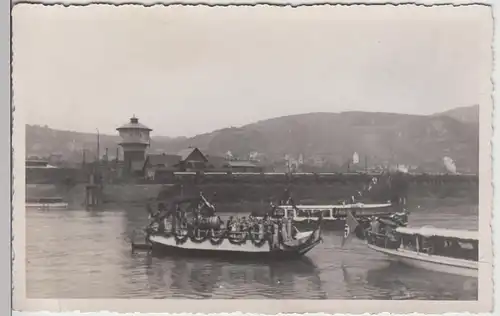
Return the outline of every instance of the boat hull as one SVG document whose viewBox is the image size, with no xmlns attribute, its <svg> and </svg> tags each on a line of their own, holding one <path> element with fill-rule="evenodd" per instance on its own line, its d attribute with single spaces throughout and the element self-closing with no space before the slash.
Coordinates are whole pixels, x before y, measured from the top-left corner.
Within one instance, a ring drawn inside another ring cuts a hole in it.
<svg viewBox="0 0 500 316">
<path fill-rule="evenodd" d="M 214 257 L 218 257 L 234 259 L 240 259 L 279 260 L 300 258 L 321 242 L 319 230 L 308 233 L 301 233 L 304 237 L 300 238 L 305 241 L 297 246 L 289 247 L 285 247 L 282 245 L 274 246 L 267 242 L 260 246 L 256 246 L 249 240 L 240 245 L 233 244 L 227 239 L 223 240 L 220 244 L 214 245 L 208 241 L 199 243 L 188 239 L 182 243 L 178 243 L 174 237 L 168 237 L 161 235 L 151 235 L 148 240 L 152 246 L 152 250 L 158 252 L 166 254 L 176 254 L 188 256 Z"/>
<path fill-rule="evenodd" d="M 478 263 L 474 261 L 453 258 L 429 255 L 424 253 L 416 253 L 416 252 L 399 249 L 389 249 L 368 244 L 368 247 L 378 252 L 383 253 L 396 260 L 406 265 L 417 268 L 433 271 L 470 277 L 478 277 Z"/>
</svg>

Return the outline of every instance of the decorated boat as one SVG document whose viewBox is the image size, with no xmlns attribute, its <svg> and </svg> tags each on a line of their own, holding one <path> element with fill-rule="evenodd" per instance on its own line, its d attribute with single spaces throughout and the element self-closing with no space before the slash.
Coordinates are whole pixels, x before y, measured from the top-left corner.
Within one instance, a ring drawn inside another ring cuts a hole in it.
<svg viewBox="0 0 500 316">
<path fill-rule="evenodd" d="M 395 213 L 395 209 L 392 203 L 371 204 L 357 203 L 351 203 L 349 204 L 315 205 L 279 205 L 278 208 L 282 210 L 284 218 L 291 218 L 295 225 L 304 227 L 318 220 L 318 218 L 322 215 L 324 228 L 325 227 L 340 229 L 344 227 L 347 211 L 350 211 L 356 218 L 360 222 L 367 222 L 374 216 L 388 217 Z"/>
<path fill-rule="evenodd" d="M 68 207 L 68 203 L 63 200 L 62 198 L 58 197 L 43 197 L 41 198 L 27 198 L 25 204 L 26 208 L 34 208 L 47 210 L 48 209 L 67 209 Z"/>
<path fill-rule="evenodd" d="M 244 217 L 239 218 L 229 217 L 226 221 L 216 214 L 215 207 L 201 194 L 198 198 L 174 201 L 169 208 L 162 204 L 157 212 L 150 211 L 151 217 L 150 225 L 146 229 L 146 242 L 151 245 L 153 250 L 190 255 L 205 255 L 247 258 L 278 259 L 285 259 L 301 257 L 321 242 L 321 217 L 317 221 L 315 227 L 310 231 L 301 232 L 294 227 L 290 219 L 271 216 L 265 216 L 264 218 Z"/>
<path fill-rule="evenodd" d="M 343 202 L 338 204 L 316 205 L 296 204 L 290 194 L 288 188 L 284 194 L 284 199 L 282 199 L 279 205 L 275 206 L 275 212 L 280 212 L 282 217 L 292 219 L 294 224 L 299 228 L 307 227 L 322 217 L 322 224 L 323 228 L 340 229 L 344 228 L 347 213 L 350 212 L 362 226 L 366 226 L 372 217 L 389 218 L 395 214 L 400 213 L 404 210 L 405 201 L 394 203 L 389 202 L 385 203 L 370 203 L 366 204 L 361 202 L 356 201 L 353 196 L 350 202 Z"/>
<path fill-rule="evenodd" d="M 368 228 L 364 228 L 364 237 L 369 248 L 387 255 L 396 260 L 412 267 L 421 268 L 433 271 L 472 277 L 478 277 L 478 240 L 479 236 L 477 231 L 457 230 L 438 228 L 427 226 L 416 228 L 403 226 L 394 219 L 380 218 L 373 218 Z M 349 214 L 345 229 L 345 240 L 351 232 L 356 231 L 359 224 L 353 216 Z"/>
</svg>

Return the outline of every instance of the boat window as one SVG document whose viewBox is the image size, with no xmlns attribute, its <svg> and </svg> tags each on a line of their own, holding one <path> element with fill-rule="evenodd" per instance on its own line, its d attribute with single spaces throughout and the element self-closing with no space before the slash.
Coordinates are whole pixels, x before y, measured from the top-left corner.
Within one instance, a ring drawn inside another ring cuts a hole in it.
<svg viewBox="0 0 500 316">
<path fill-rule="evenodd" d="M 331 217 L 331 213 L 330 210 L 323 210 L 322 215 L 324 217 Z"/>
<path fill-rule="evenodd" d="M 415 236 L 411 235 L 402 235 L 402 247 L 407 250 L 413 251 L 417 251 L 416 246 L 416 240 Z"/>
<path fill-rule="evenodd" d="M 458 241 L 459 244 L 462 249 L 473 250 L 474 248 L 473 244 L 470 242 Z"/>
<path fill-rule="evenodd" d="M 299 211 L 298 209 L 297 216 L 302 217 L 308 217 L 310 213 L 310 212 L 311 211 L 307 210 L 300 209 Z"/>
<path fill-rule="evenodd" d="M 274 210 L 276 211 L 275 212 L 274 216 L 280 217 L 284 217 L 285 215 L 285 211 L 283 209 L 279 208 L 278 208 Z"/>
<path fill-rule="evenodd" d="M 435 244 L 439 244 L 439 240 L 438 240 L 434 237 L 429 237 L 419 236 L 419 245 L 420 247 L 419 251 L 423 253 L 430 254 L 435 254 Z"/>
<path fill-rule="evenodd" d="M 476 261 L 478 260 L 478 241 L 459 240 L 461 239 L 452 238 L 434 237 L 434 239 L 439 240 L 439 243 L 436 243 L 435 254 L 447 257 Z"/>
</svg>

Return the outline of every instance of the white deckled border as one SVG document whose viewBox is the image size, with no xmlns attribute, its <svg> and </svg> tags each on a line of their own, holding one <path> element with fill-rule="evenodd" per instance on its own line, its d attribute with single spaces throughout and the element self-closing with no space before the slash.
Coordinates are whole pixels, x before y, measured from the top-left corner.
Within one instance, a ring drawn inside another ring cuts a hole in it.
<svg viewBox="0 0 500 316">
<path fill-rule="evenodd" d="M 24 140 L 25 136 L 23 109 L 17 107 L 14 114 L 14 131 L 12 142 L 15 146 L 13 164 L 15 177 L 13 185 L 14 191 L 13 204 L 15 208 L 13 218 L 13 249 L 16 249 L 13 280 L 15 285 L 14 308 L 22 306 L 23 311 L 49 310 L 54 311 L 74 311 L 61 313 L 39 312 L 35 313 L 21 312 L 14 312 L 13 315 L 38 316 L 47 316 L 51 315 L 72 316 L 80 315 L 80 311 L 103 311 L 84 314 L 91 316 L 145 315 L 144 313 L 160 313 L 167 310 L 180 316 L 188 315 L 185 311 L 196 313 L 219 313 L 233 311 L 240 311 L 267 314 L 316 312 L 308 315 L 326 315 L 321 312 L 362 313 L 367 310 L 384 315 L 411 313 L 418 315 L 415 311 L 451 315 L 473 315 L 469 313 L 457 313 L 462 311 L 479 312 L 483 306 L 491 306 L 492 302 L 490 295 L 493 285 L 489 277 L 492 271 L 487 267 L 480 267 L 478 302 L 450 301 L 413 301 L 339 300 L 143 300 L 139 299 L 127 300 L 100 299 L 78 300 L 59 300 L 25 299 L 25 272 L 24 267 L 25 257 L 24 248 L 25 238 L 24 234 L 25 220 L 24 216 L 25 174 L 24 168 L 25 152 Z M 490 181 L 492 167 L 491 162 L 490 139 L 492 135 L 492 111 L 482 106 L 480 113 L 480 160 L 479 231 L 490 231 L 490 213 L 493 191 Z M 491 259 L 493 253 L 484 250 L 492 249 L 492 239 L 481 240 L 480 257 Z M 425 4 L 450 3 L 456 4 L 481 3 L 494 3 L 494 1 L 411 1 L 413 3 Z M 372 0 L 363 3 L 403 3 L 406 1 L 390 1 Z M 286 3 L 319 3 L 311 0 L 302 1 L 286 1 Z M 252 3 L 247 1 L 226 1 L 216 3 Z M 236 312 L 225 315 L 259 315 Z M 347 4 L 355 1 L 341 0 L 334 2 Z M 185 0 L 184 3 L 197 3 L 200 1 Z M 499 17 L 500 11 L 496 5 L 494 11 Z M 499 72 L 496 66 L 492 82 Z M 139 305 L 142 313 L 131 312 L 137 309 Z M 112 310 L 128 314 L 108 312 L 104 310 Z M 264 1 L 279 4 L 285 1 Z M 499 248 L 498 235 L 496 240 L 495 247 Z M 124 1 L 112 0 L 109 3 L 119 3 Z M 46 0 L 46 4 L 60 1 Z M 157 1 L 145 0 L 143 3 L 152 3 Z M 499 46 L 499 41 L 495 36 L 495 45 Z M 499 25 L 498 19 L 495 19 L 495 26 Z M 500 200 L 495 196 L 496 206 Z M 500 225 L 495 216 L 496 225 Z M 495 277 L 499 273 L 495 268 Z M 91 1 L 80 1 L 85 4 Z M 207 3 L 216 1 L 202 1 Z M 390 310 L 391 314 L 385 311 Z"/>
</svg>

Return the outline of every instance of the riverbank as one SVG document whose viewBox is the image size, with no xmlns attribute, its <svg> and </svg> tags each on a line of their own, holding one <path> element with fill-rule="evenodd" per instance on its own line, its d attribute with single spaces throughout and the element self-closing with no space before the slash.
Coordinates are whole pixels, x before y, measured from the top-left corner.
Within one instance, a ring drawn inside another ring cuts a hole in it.
<svg viewBox="0 0 500 316">
<path fill-rule="evenodd" d="M 419 183 L 409 184 L 405 189 L 380 186 L 375 186 L 370 191 L 363 190 L 362 186 L 344 183 L 310 184 L 295 184 L 289 185 L 272 183 L 238 184 L 222 183 L 214 184 L 188 185 L 142 184 L 110 184 L 104 186 L 102 202 L 106 205 L 143 205 L 158 199 L 167 200 L 180 196 L 195 196 L 202 192 L 215 203 L 243 204 L 248 203 L 258 203 L 262 205 L 269 205 L 270 200 L 276 202 L 282 195 L 285 189 L 289 188 L 294 198 L 297 203 L 318 204 L 329 204 L 348 199 L 352 196 L 359 198 L 366 202 L 384 202 L 398 196 L 405 197 L 410 204 L 413 199 L 444 199 L 465 198 L 473 204 L 478 204 L 478 185 L 473 185 L 469 183 L 449 183 L 445 184 Z M 61 197 L 70 204 L 70 207 L 81 207 L 85 197 L 85 185 L 81 184 L 70 186 L 65 186 L 46 184 L 28 184 L 26 188 L 27 198 L 46 197 Z"/>
</svg>

